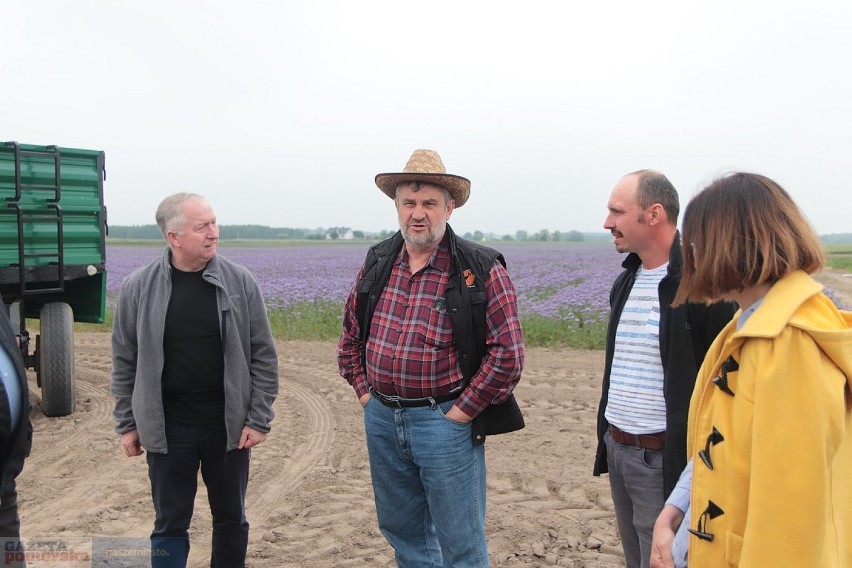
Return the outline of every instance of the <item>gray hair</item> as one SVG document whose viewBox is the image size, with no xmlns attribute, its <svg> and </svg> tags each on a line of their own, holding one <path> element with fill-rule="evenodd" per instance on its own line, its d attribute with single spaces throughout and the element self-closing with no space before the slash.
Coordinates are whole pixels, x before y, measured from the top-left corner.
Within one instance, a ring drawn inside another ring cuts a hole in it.
<svg viewBox="0 0 852 568">
<path fill-rule="evenodd" d="M 167 240 L 167 232 L 172 231 L 180 234 L 186 219 L 183 213 L 183 206 L 187 201 L 196 200 L 207 203 L 207 199 L 203 196 L 198 194 L 192 193 L 180 192 L 167 197 L 159 204 L 155 215 L 156 221 L 163 235 Z"/>
<path fill-rule="evenodd" d="M 399 193 L 402 188 L 410 187 L 414 193 L 419 192 L 422 186 L 429 186 L 434 187 L 440 191 L 443 195 L 445 200 L 445 205 L 449 203 L 452 199 L 452 198 L 448 190 L 441 186 L 429 182 L 413 181 L 407 181 L 397 184 L 395 191 L 395 200 L 398 205 L 399 201 Z"/>
</svg>

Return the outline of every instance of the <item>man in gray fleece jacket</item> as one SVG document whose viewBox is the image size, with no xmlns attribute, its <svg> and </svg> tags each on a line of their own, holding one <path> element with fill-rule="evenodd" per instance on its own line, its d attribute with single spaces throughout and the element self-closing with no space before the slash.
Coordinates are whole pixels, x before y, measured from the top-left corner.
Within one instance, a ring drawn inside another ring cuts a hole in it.
<svg viewBox="0 0 852 568">
<path fill-rule="evenodd" d="M 211 566 L 241 567 L 245 564 L 249 526 L 245 514 L 245 495 L 248 481 L 250 448 L 264 441 L 274 415 L 272 405 L 278 393 L 278 361 L 264 303 L 255 277 L 245 268 L 216 255 L 219 232 L 212 206 L 200 195 L 180 192 L 165 199 L 157 209 L 156 220 L 169 246 L 161 258 L 135 271 L 123 282 L 116 308 L 112 337 L 113 366 L 111 391 L 115 399 L 114 415 L 123 450 L 129 458 L 146 452 L 156 518 L 151 536 L 152 566 L 184 566 L 190 549 L 188 531 L 193 511 L 199 466 L 207 490 L 213 521 Z"/>
</svg>

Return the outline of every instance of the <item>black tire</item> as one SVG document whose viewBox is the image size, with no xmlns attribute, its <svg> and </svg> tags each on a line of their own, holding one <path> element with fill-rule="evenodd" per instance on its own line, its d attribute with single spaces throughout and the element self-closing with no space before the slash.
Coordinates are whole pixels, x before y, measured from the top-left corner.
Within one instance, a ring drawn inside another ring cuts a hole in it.
<svg viewBox="0 0 852 568">
<path fill-rule="evenodd" d="M 38 379 L 42 392 L 42 411 L 47 416 L 64 416 L 72 414 L 76 408 L 75 385 L 75 368 L 73 326 L 73 311 L 67 303 L 55 302 L 45 304 L 40 311 L 40 333 L 38 344 Z"/>
</svg>

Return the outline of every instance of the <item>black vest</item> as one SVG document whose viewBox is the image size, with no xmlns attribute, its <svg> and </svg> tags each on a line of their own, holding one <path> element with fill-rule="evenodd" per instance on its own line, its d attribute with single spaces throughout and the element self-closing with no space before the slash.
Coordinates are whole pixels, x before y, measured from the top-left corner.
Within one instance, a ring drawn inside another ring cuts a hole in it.
<svg viewBox="0 0 852 568">
<path fill-rule="evenodd" d="M 485 316 L 487 301 L 485 282 L 496 260 L 506 266 L 502 253 L 488 247 L 458 238 L 448 224 L 446 230 L 449 240 L 451 262 L 450 275 L 445 291 L 446 308 L 452 322 L 455 341 L 464 378 L 469 382 L 479 368 L 486 351 L 486 327 Z M 359 326 L 362 365 L 366 370 L 366 346 L 373 314 L 379 299 L 389 279 L 393 264 L 404 243 L 402 233 L 398 232 L 390 238 L 370 248 L 365 259 L 363 274 L 356 286 L 357 296 L 356 313 Z"/>
</svg>

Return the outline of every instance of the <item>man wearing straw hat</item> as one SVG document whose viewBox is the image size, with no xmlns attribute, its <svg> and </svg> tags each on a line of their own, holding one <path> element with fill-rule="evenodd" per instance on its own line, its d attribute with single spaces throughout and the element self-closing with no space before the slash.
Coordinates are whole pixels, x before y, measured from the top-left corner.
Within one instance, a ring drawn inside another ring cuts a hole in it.
<svg viewBox="0 0 852 568">
<path fill-rule="evenodd" d="M 452 566 L 457 568 L 489 566 L 484 526 L 486 497 L 484 435 L 510 431 L 524 426 L 512 394 L 523 367 L 524 344 L 517 312 L 516 294 L 500 252 L 459 238 L 447 223 L 455 208 L 463 206 L 469 197 L 470 180 L 447 173 L 439 155 L 431 150 L 415 150 L 402 173 L 377 174 L 376 186 L 395 201 L 400 230 L 395 235 L 370 249 L 345 306 L 342 336 L 338 348 L 339 373 L 351 384 L 364 409 L 366 435 L 379 527 L 394 549 L 399 567 Z M 496 425 L 510 415 L 514 425 Z"/>
</svg>

